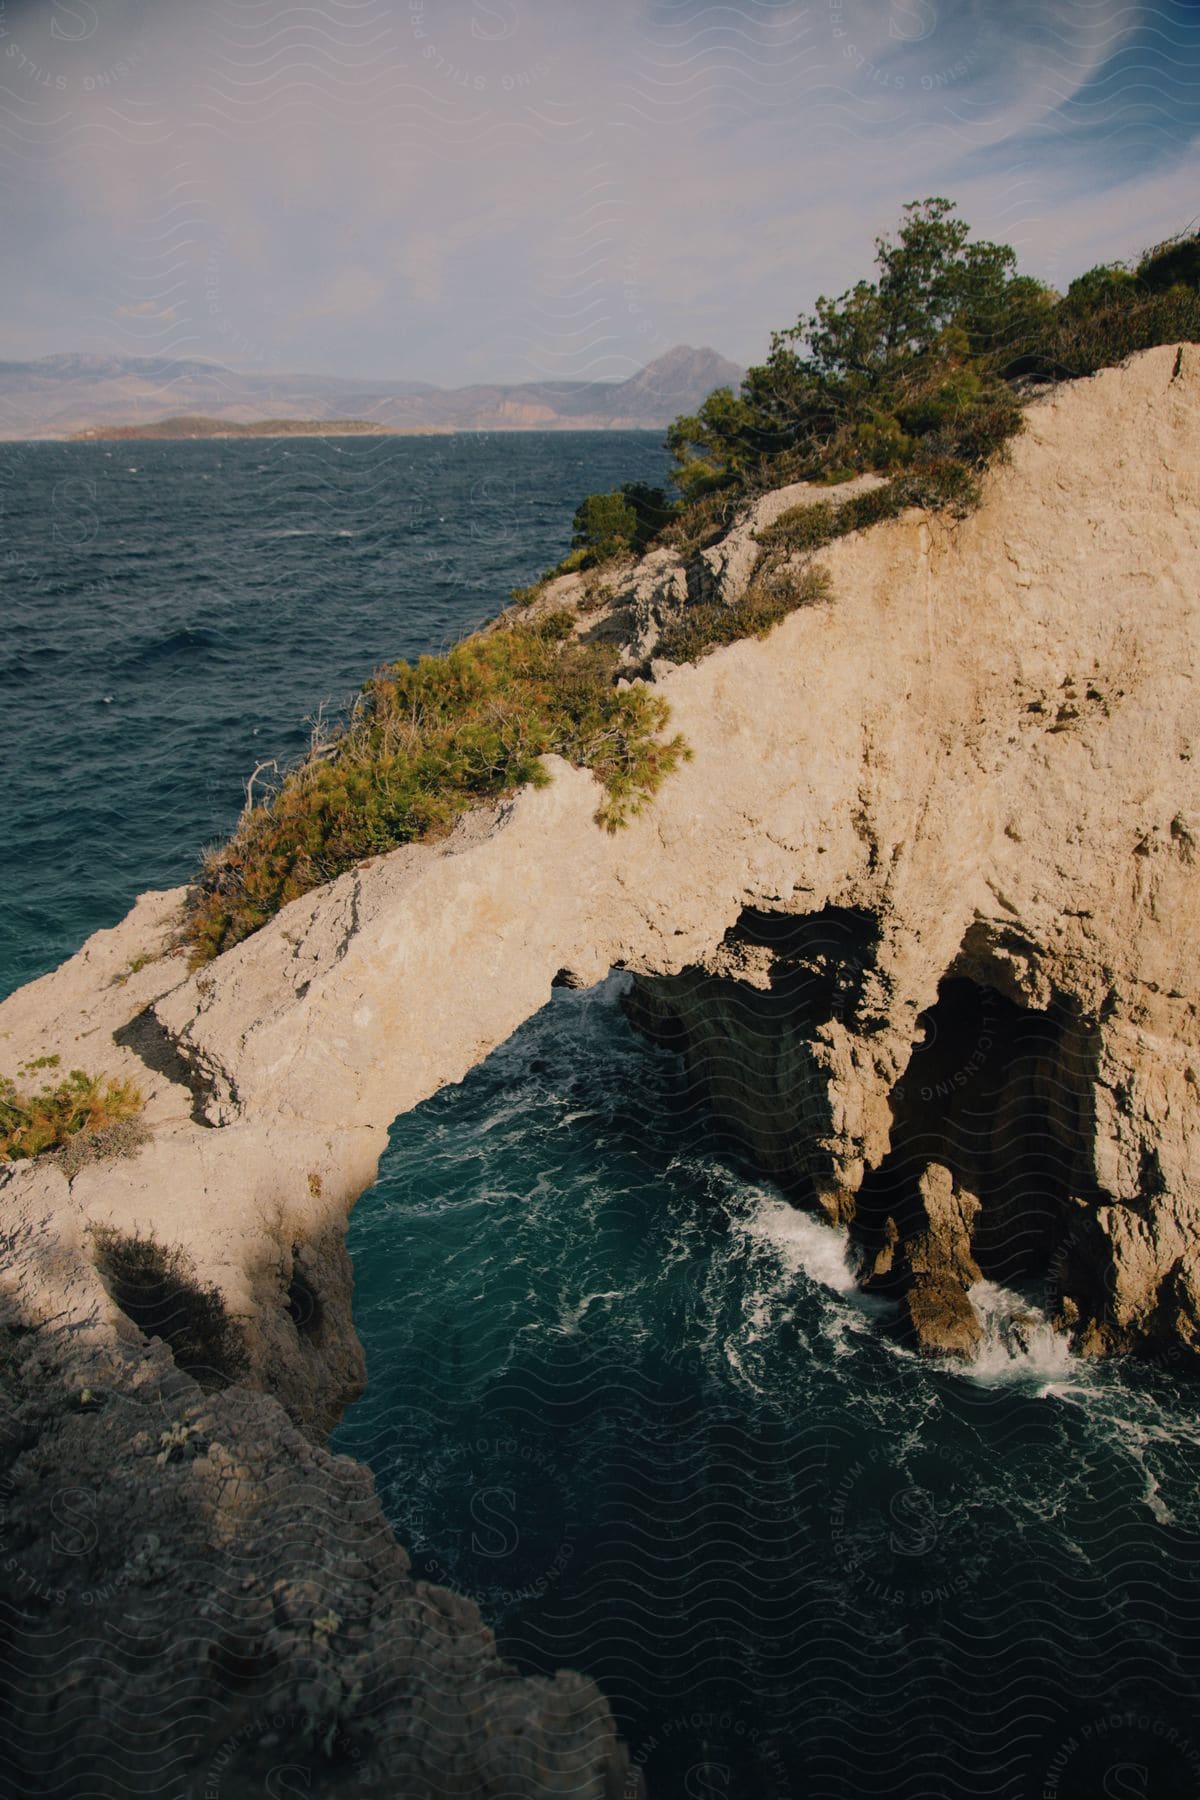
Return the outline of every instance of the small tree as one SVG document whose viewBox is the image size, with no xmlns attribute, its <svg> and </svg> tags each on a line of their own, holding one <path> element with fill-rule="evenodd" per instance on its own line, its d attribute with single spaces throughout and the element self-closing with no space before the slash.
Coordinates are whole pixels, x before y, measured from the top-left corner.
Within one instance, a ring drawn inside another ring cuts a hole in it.
<svg viewBox="0 0 1200 1800">
<path fill-rule="evenodd" d="M 637 517 L 633 508 L 619 490 L 610 493 L 588 495 L 575 512 L 573 522 L 572 549 L 586 551 L 598 561 L 629 551 L 637 527 Z"/>
<path fill-rule="evenodd" d="M 680 488 L 690 498 L 720 485 L 751 483 L 768 472 L 779 477 L 778 458 L 792 459 L 782 472 L 806 474 L 903 465 L 915 455 L 914 436 L 934 430 L 944 433 L 946 420 L 962 413 L 964 399 L 990 403 L 988 360 L 1019 341 L 1026 316 L 1053 298 L 1041 284 L 1016 275 L 1016 255 L 1009 246 L 973 239 L 949 199 L 934 197 L 906 206 L 897 234 L 876 239 L 876 275 L 833 298 L 824 295 L 792 328 L 773 335 L 767 362 L 748 371 L 739 397 L 726 388 L 709 397 L 697 415 L 678 420 L 667 435 Z M 962 384 L 961 371 L 970 362 L 977 378 L 973 389 Z"/>
<path fill-rule="evenodd" d="M 576 511 L 573 522 L 572 550 L 586 552 L 575 566 L 587 566 L 623 554 L 641 554 L 652 539 L 674 515 L 675 509 L 661 489 L 640 483 L 628 483 L 612 493 L 588 495 Z"/>
</svg>

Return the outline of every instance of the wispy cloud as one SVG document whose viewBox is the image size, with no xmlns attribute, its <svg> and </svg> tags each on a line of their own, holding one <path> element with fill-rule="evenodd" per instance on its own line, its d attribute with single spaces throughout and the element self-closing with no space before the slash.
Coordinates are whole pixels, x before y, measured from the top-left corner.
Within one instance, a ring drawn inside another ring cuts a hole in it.
<svg viewBox="0 0 1200 1800">
<path fill-rule="evenodd" d="M 978 228 L 1016 243 L 1027 265 L 1055 280 L 1189 222 L 1200 116 L 1200 17 L 1186 0 L 1150 6 L 1108 0 L 782 0 L 614 0 L 603 9 L 540 0 L 147 0 L 0 0 L 0 205 L 9 264 L 21 274 L 0 300 L 0 354 L 75 348 L 160 351 L 441 380 L 625 374 L 674 341 L 708 342 L 745 361 L 816 295 L 854 278 L 905 199 L 948 191 Z"/>
</svg>

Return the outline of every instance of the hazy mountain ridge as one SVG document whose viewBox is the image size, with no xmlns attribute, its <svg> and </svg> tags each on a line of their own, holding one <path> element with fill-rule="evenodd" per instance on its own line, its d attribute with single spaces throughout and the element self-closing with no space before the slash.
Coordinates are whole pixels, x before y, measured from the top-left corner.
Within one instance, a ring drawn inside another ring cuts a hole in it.
<svg viewBox="0 0 1200 1800">
<path fill-rule="evenodd" d="M 623 382 L 554 380 L 509 384 L 476 384 L 450 389 L 424 383 L 300 374 L 243 372 L 202 360 L 61 353 L 29 362 L 0 362 L 0 439 L 57 438 L 115 427 L 142 427 L 190 414 L 235 425 L 250 425 L 284 417 L 318 422 L 351 417 L 396 431 L 661 428 L 679 414 L 693 411 L 716 386 L 739 386 L 743 370 L 713 350 L 680 345 L 669 350 Z"/>
</svg>

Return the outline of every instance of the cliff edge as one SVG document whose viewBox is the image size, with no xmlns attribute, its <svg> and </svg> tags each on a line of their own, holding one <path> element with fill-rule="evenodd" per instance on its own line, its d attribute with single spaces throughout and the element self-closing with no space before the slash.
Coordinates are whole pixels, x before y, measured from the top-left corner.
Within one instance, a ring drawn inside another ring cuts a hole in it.
<svg viewBox="0 0 1200 1800">
<path fill-rule="evenodd" d="M 863 1283 L 891 1295 L 913 1341 L 934 1354 L 971 1355 L 979 1330 L 970 1291 L 980 1279 L 1039 1282 L 1080 1350 L 1200 1351 L 1200 1195 L 1197 592 L 1200 587 L 1200 348 L 1170 346 L 1041 397 L 968 518 L 911 512 L 821 550 L 830 593 L 775 628 L 682 667 L 653 660 L 658 631 L 692 605 L 734 603 L 753 576 L 756 529 L 829 489 L 765 495 L 722 543 L 688 556 L 661 550 L 590 591 L 583 577 L 563 577 L 538 604 L 576 607 L 578 631 L 618 635 L 651 670 L 695 754 L 629 828 L 610 837 L 593 823 L 600 791 L 590 774 L 554 762 L 552 784 L 466 818 L 445 842 L 392 851 L 300 900 L 200 972 L 169 951 L 184 893 L 144 895 L 124 922 L 0 1007 L 0 1063 L 50 1054 L 140 1082 L 153 1139 L 133 1160 L 88 1165 L 71 1179 L 43 1159 L 0 1171 L 11 1254 L 5 1278 L 20 1380 L 43 1353 L 73 1392 L 86 1354 L 162 1381 L 199 1380 L 202 1392 L 166 1422 L 238 1459 L 270 1407 L 280 1468 L 319 1468 L 322 1484 L 352 1479 L 312 1444 L 362 1383 L 342 1237 L 348 1207 L 373 1177 L 391 1119 L 477 1063 L 547 999 L 553 981 L 590 984 L 618 965 L 635 972 L 635 1019 L 682 1052 L 740 1152 L 851 1232 Z M 219 1303 L 218 1367 L 182 1375 L 120 1281 L 120 1246 L 150 1238 Z M 588 1682 L 562 1689 L 512 1682 L 537 1720 L 569 1718 L 569 1767 L 504 1791 L 605 1793 L 624 1767 L 606 1711 Z M 316 1705 L 326 1732 L 379 1749 L 379 1717 L 352 1681 Z M 14 1480 L 45 1444 L 81 1446 L 91 1407 L 8 1443 Z M 90 1443 L 88 1467 L 131 1454 L 124 1423 Z M 480 1644 L 478 1617 L 445 1601 L 452 1636 Z M 20 1602 L 33 1655 L 54 1618 Z M 214 1486 L 201 1533 L 232 1529 Z M 192 1437 L 156 1461 L 173 1481 Z M 216 1561 L 206 1579 L 216 1610 L 227 1570 Z M 427 1604 L 396 1579 L 399 1610 Z M 296 1674 L 292 1639 L 272 1667 Z M 77 1703 L 99 1705 L 100 1675 Z"/>
</svg>

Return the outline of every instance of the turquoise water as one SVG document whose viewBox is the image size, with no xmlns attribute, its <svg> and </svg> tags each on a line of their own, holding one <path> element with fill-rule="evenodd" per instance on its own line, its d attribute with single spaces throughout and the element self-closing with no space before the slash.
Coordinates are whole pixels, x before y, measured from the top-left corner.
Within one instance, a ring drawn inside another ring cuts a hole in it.
<svg viewBox="0 0 1200 1800">
<path fill-rule="evenodd" d="M 624 1024 L 616 976 L 590 994 L 563 993 L 467 1079 L 396 1122 L 380 1181 L 352 1215 L 357 1319 L 367 1348 L 371 1385 L 334 1436 L 335 1446 L 369 1462 L 418 1573 L 475 1595 L 509 1656 L 524 1668 L 583 1667 L 603 1684 L 655 1796 L 1010 1796 L 1189 1795 L 1200 1790 L 1194 1714 L 1200 1617 L 1200 1441 L 1193 1396 L 1168 1370 L 1083 1365 L 1044 1329 L 1023 1354 L 1008 1345 L 1003 1289 L 982 1295 L 992 1326 L 979 1372 L 970 1376 L 921 1363 L 887 1336 L 888 1306 L 855 1293 L 839 1237 L 721 1159 L 674 1057 L 642 1044 Z"/>
<path fill-rule="evenodd" d="M 609 1694 L 652 1795 L 754 1800 L 997 1795 L 1018 1800 L 1200 1795 L 1200 1532 L 1195 1394 L 1171 1366 L 1084 1365 L 1044 1331 L 1019 1351 L 1004 1328 L 1012 1296 L 988 1290 L 989 1348 L 972 1376 L 918 1362 L 889 1338 L 887 1305 L 855 1294 L 839 1239 L 724 1158 L 673 1057 L 638 1040 L 623 1020 L 619 974 L 589 994 L 564 991 L 464 1082 L 397 1122 L 379 1180 L 349 1225 L 370 1387 L 334 1435 L 335 1448 L 366 1458 L 418 1573 L 472 1593 L 521 1668 L 583 1667 Z M 381 656 L 438 647 L 562 552 L 577 495 L 625 479 L 661 479 L 662 453 L 653 437 L 583 435 L 456 439 L 0 448 L 6 622 L 0 676 L 9 847 L 0 912 L 0 992 L 43 970 L 122 913 L 137 889 L 186 878 L 200 843 L 228 829 L 252 764 L 300 748 L 305 713 L 348 692 Z"/>
</svg>

